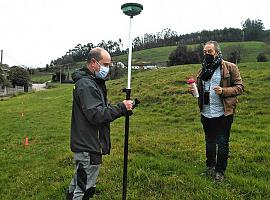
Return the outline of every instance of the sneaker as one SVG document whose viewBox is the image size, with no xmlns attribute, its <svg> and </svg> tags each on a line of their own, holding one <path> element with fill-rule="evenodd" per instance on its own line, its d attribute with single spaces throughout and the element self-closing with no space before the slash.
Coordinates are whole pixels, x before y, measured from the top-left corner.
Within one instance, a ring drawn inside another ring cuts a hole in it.
<svg viewBox="0 0 270 200">
<path fill-rule="evenodd" d="M 201 176 L 214 177 L 215 177 L 215 167 L 207 167 L 205 171 L 202 173 L 201 172 Z"/>
<path fill-rule="evenodd" d="M 223 182 L 224 178 L 224 174 L 220 172 L 216 172 L 215 177 L 215 181 L 218 182 Z"/>
</svg>

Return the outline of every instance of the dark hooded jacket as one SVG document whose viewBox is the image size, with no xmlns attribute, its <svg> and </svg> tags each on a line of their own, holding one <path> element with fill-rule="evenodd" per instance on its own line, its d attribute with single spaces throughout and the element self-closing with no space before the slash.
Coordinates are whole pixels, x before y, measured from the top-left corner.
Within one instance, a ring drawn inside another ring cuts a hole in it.
<svg viewBox="0 0 270 200">
<path fill-rule="evenodd" d="M 72 74 L 72 78 L 75 84 L 73 91 L 73 104 L 72 108 L 71 131 L 71 141 L 70 145 L 73 152 L 87 152 L 91 153 L 104 155 L 105 154 L 109 154 L 111 145 L 110 138 L 110 122 L 128 113 L 124 104 L 120 103 L 114 106 L 107 104 L 107 92 L 104 80 L 99 79 L 86 68 L 83 68 L 76 71 Z"/>
</svg>

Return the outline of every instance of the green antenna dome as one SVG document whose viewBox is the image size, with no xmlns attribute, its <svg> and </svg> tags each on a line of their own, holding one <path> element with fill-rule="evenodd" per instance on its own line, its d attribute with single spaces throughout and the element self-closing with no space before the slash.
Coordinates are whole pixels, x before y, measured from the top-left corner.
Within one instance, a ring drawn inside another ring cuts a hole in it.
<svg viewBox="0 0 270 200">
<path fill-rule="evenodd" d="M 135 3 L 125 3 L 127 4 L 123 4 L 121 7 L 121 9 L 125 15 L 127 15 L 131 17 L 138 15 L 143 10 L 143 6 L 141 4 Z"/>
</svg>

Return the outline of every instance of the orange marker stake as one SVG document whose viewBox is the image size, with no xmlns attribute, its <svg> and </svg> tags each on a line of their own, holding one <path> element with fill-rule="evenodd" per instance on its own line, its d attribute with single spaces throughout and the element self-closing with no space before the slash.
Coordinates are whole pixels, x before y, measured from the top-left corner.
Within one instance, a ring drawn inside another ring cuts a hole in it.
<svg viewBox="0 0 270 200">
<path fill-rule="evenodd" d="M 25 141 L 25 146 L 28 146 L 29 144 L 28 140 L 28 136 L 26 136 Z"/>
</svg>

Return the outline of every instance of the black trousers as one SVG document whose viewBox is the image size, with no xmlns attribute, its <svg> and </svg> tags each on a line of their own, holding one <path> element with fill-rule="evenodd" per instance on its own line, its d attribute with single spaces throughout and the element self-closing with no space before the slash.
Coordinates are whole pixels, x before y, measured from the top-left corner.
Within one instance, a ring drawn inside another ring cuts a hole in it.
<svg viewBox="0 0 270 200">
<path fill-rule="evenodd" d="M 201 119 L 201 123 L 202 123 L 205 134 L 206 152 L 206 163 L 207 167 L 215 167 L 216 171 L 224 174 L 225 171 L 227 166 L 227 162 L 229 153 L 229 141 L 231 126 L 233 122 L 233 115 L 217 117 L 218 118 L 210 118 L 204 117 L 202 114 Z"/>
</svg>

